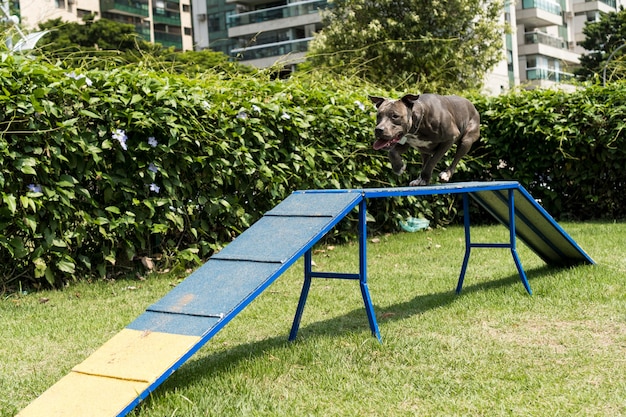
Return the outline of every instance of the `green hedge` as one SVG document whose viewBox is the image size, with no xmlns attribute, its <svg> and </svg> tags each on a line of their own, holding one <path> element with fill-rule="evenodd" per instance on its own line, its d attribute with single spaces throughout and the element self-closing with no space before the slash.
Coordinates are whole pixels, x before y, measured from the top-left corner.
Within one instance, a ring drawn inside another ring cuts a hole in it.
<svg viewBox="0 0 626 417">
<path fill-rule="evenodd" d="M 409 174 L 399 178 L 392 174 L 385 153 L 371 149 L 374 112 L 366 94 L 386 94 L 370 85 L 309 75 L 286 80 L 207 73 L 192 79 L 138 67 L 125 67 L 110 71 L 70 71 L 34 60 L 4 54 L 0 56 L 0 189 L 0 282 L 3 286 L 30 285 L 60 285 L 71 279 L 127 273 L 145 256 L 160 260 L 161 269 L 179 261 L 198 261 L 219 249 L 296 189 L 382 187 L 405 185 L 420 172 L 418 155 L 409 155 Z M 456 180 L 513 178 L 521 181 L 555 214 L 581 218 L 625 216 L 622 198 L 624 101 L 625 87 L 591 88 L 572 94 L 549 92 L 522 92 L 494 98 L 473 97 L 483 117 L 483 140 L 461 164 Z M 440 224 L 455 220 L 458 205 L 452 197 L 375 200 L 368 205 L 372 231 L 396 231 L 398 219 L 421 214 Z M 333 232 L 336 239 L 345 238 L 354 232 L 355 215 Z"/>
<path fill-rule="evenodd" d="M 57 284 L 76 277 L 97 276 L 127 272 L 142 256 L 159 257 L 164 261 L 204 258 L 227 243 L 294 190 L 313 188 L 342 188 L 397 185 L 396 179 L 387 175 L 385 156 L 370 149 L 371 109 L 364 92 L 346 83 L 322 82 L 312 77 L 308 80 L 275 81 L 241 76 L 232 79 L 220 74 L 206 74 L 195 79 L 130 67 L 106 72 L 92 71 L 80 74 L 19 57 L 2 55 L 0 69 L 0 132 L 0 185 L 3 191 L 0 212 L 0 272 L 5 286 L 18 281 Z M 405 216 L 409 213 L 400 208 L 394 215 Z M 349 222 L 336 233 L 350 228 Z"/>
<path fill-rule="evenodd" d="M 514 179 L 523 184 L 535 198 L 540 199 L 545 209 L 556 217 L 577 220 L 600 218 L 626 218 L 626 170 L 626 82 L 605 87 L 593 86 L 570 93 L 548 90 L 537 90 L 520 92 L 476 101 L 482 116 L 482 134 L 484 139 L 471 155 L 481 162 L 471 169 L 471 178 L 484 180 L 501 179 Z"/>
</svg>

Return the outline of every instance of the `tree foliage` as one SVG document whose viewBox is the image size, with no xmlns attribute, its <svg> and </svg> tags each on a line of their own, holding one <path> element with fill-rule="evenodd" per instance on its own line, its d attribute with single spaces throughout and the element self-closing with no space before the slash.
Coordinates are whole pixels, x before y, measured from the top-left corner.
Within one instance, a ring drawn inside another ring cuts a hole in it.
<svg viewBox="0 0 626 417">
<path fill-rule="evenodd" d="M 495 0 L 337 0 L 324 17 L 324 28 L 311 43 L 309 58 L 313 66 L 323 65 L 345 73 L 347 68 L 352 68 L 368 80 L 390 88 L 409 88 L 435 92 L 457 91 L 478 88 L 482 85 L 484 74 L 501 60 L 505 24 L 500 19 L 502 12 L 502 1 Z"/>
<path fill-rule="evenodd" d="M 75 22 L 65 22 L 60 18 L 52 19 L 39 24 L 40 30 L 50 30 L 43 43 L 42 49 L 47 52 L 53 52 L 63 50 L 68 51 L 91 50 L 112 50 L 121 51 L 149 49 L 148 43 L 140 38 L 135 29 L 134 25 L 121 23 L 106 19 L 93 20 L 93 14 L 85 18 L 83 23 Z"/>
<path fill-rule="evenodd" d="M 622 6 L 619 11 L 602 14 L 599 21 L 587 23 L 583 29 L 585 40 L 579 44 L 590 52 L 586 54 L 581 55 L 580 60 L 581 67 L 577 70 L 577 74 L 584 80 L 601 79 L 606 66 L 606 76 L 607 80 L 613 80 L 626 78 L 626 46 L 618 51 L 619 48 L 626 44 L 626 11 Z"/>
<path fill-rule="evenodd" d="M 121 23 L 106 19 L 94 20 L 94 15 L 87 15 L 82 22 L 66 22 L 59 18 L 49 20 L 39 24 L 40 30 L 46 30 L 50 32 L 39 42 L 37 50 L 33 53 L 38 53 L 50 59 L 61 62 L 68 67 L 75 67 L 104 68 L 138 62 L 147 55 L 154 56 L 162 49 L 160 45 L 154 45 L 142 39 L 136 31 L 134 25 Z"/>
<path fill-rule="evenodd" d="M 94 15 L 84 17 L 83 22 L 64 22 L 60 18 L 49 20 L 40 24 L 40 30 L 50 30 L 38 51 L 48 58 L 60 61 L 63 65 L 69 68 L 113 69 L 120 66 L 142 62 L 146 63 L 148 67 L 191 76 L 210 70 L 231 73 L 253 73 L 253 68 L 233 62 L 223 53 L 209 50 L 197 51 L 175 51 L 173 47 L 167 48 L 145 41 L 136 31 L 134 25 L 121 23 L 106 19 L 94 20 Z"/>
</svg>

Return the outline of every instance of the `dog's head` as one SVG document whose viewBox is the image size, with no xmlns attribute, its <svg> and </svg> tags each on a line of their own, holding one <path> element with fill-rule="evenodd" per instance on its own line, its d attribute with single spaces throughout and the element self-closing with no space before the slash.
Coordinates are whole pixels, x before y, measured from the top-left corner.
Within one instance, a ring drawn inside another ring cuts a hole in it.
<svg viewBox="0 0 626 417">
<path fill-rule="evenodd" d="M 375 128 L 375 140 L 373 147 L 377 150 L 391 147 L 400 141 L 410 130 L 413 125 L 413 108 L 415 103 L 418 99 L 419 95 L 408 94 L 398 100 L 394 100 L 371 96 L 369 98 L 375 105 L 377 109 L 377 124 Z"/>
</svg>

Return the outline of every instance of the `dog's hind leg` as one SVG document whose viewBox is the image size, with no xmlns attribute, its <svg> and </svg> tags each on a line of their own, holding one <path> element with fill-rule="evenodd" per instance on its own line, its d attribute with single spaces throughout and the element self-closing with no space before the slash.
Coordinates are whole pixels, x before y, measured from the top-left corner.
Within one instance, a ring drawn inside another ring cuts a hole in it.
<svg viewBox="0 0 626 417">
<path fill-rule="evenodd" d="M 452 145 L 451 141 L 448 143 L 442 143 L 437 146 L 432 154 L 422 154 L 422 161 L 423 163 L 420 175 L 416 180 L 410 182 L 409 186 L 417 186 L 428 185 L 432 177 L 432 173 L 436 165 L 442 158 L 450 148 Z"/>
<path fill-rule="evenodd" d="M 456 148 L 455 156 L 452 162 L 445 171 L 441 172 L 439 176 L 443 182 L 448 182 L 451 178 L 455 171 L 457 165 L 462 158 L 468 153 L 474 142 L 478 141 L 479 133 L 478 128 L 470 131 L 467 131 L 457 144 L 457 150 Z"/>
</svg>

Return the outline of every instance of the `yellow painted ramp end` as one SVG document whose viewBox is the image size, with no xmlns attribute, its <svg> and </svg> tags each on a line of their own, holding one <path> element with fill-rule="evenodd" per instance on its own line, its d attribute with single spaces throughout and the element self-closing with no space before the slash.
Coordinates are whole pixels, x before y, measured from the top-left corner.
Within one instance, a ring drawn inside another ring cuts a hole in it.
<svg viewBox="0 0 626 417">
<path fill-rule="evenodd" d="M 91 355 L 19 413 L 16 417 L 115 417 L 140 395 L 153 384 L 200 341 L 200 337 L 128 329 L 124 329 L 108 341 Z"/>
<path fill-rule="evenodd" d="M 60 380 L 19 413 L 16 417 L 110 417 L 115 416 L 151 385 L 147 382 L 141 382 L 115 379 L 71 372 Z"/>
</svg>

